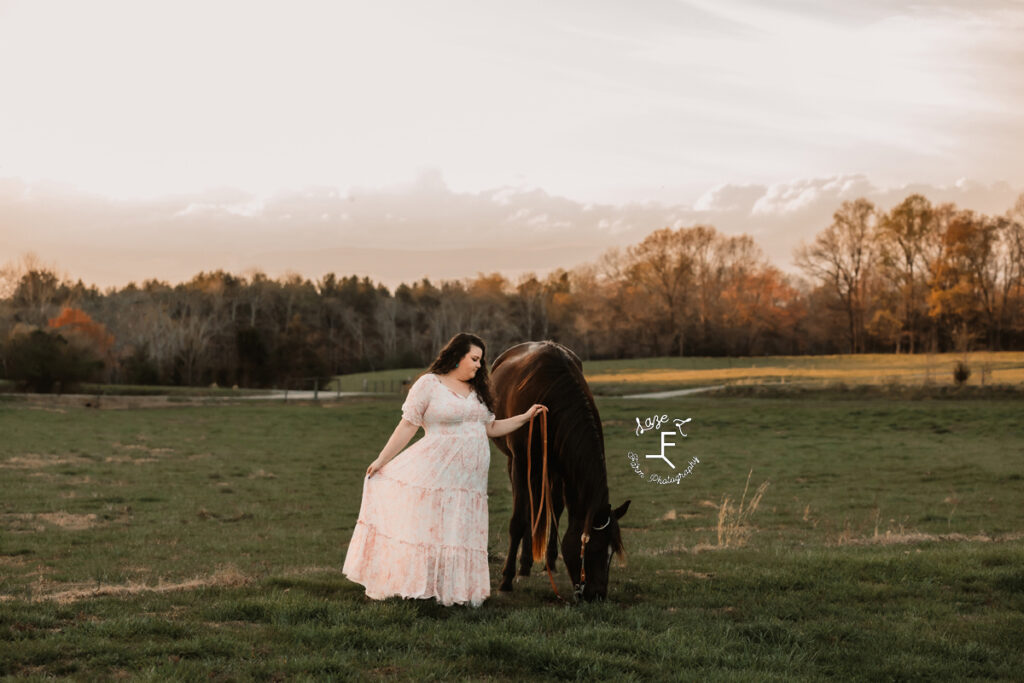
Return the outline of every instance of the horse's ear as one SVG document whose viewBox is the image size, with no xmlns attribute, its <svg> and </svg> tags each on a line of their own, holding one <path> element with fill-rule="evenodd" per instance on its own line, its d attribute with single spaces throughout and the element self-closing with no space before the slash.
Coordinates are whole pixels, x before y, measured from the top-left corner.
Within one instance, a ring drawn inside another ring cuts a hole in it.
<svg viewBox="0 0 1024 683">
<path fill-rule="evenodd" d="M 621 519 L 625 515 L 628 508 L 630 504 L 631 500 L 627 500 L 627 501 L 613 511 L 613 513 L 616 519 Z"/>
</svg>

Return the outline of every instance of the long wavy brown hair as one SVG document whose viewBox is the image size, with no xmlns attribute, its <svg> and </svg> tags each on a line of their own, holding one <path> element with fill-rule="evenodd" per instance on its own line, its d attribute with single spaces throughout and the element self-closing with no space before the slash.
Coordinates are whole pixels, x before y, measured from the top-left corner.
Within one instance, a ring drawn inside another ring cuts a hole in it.
<svg viewBox="0 0 1024 683">
<path fill-rule="evenodd" d="M 469 382 L 477 395 L 492 413 L 494 409 L 494 401 L 492 393 L 488 364 L 486 356 L 486 347 L 482 339 L 475 334 L 462 332 L 455 335 L 448 341 L 428 368 L 427 373 L 445 374 L 455 369 L 459 361 L 470 351 L 470 347 L 474 345 L 481 349 L 480 367 Z"/>
</svg>

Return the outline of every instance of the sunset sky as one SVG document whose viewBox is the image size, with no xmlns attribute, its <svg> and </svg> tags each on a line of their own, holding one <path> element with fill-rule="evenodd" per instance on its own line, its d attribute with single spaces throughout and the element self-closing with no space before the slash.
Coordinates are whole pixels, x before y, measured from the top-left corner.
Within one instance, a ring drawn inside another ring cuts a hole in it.
<svg viewBox="0 0 1024 683">
<path fill-rule="evenodd" d="M 30 250 L 71 276 L 105 286 L 151 277 L 179 281 L 202 269 L 293 271 L 316 278 L 328 270 L 359 273 L 383 282 L 569 267 L 666 225 L 709 223 L 728 233 L 751 233 L 776 264 L 791 270 L 791 248 L 824 227 L 841 200 L 865 195 L 886 209 L 914 190 L 991 214 L 1006 211 L 1024 187 L 1024 3 L 987 0 L 936 2 L 831 1 L 463 2 L 74 2 L 0 2 L 0 265 Z"/>
</svg>

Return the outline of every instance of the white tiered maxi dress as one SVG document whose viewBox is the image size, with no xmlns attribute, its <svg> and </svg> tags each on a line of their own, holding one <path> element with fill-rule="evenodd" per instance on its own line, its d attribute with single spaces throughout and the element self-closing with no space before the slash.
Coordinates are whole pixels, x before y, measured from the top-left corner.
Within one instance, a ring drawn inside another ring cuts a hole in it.
<svg viewBox="0 0 1024 683">
<path fill-rule="evenodd" d="M 490 593 L 487 547 L 488 526 L 487 483 L 490 455 L 486 426 L 495 417 L 473 391 L 464 398 L 444 385 L 436 374 L 426 373 L 413 384 L 402 408 L 402 418 L 425 429 L 425 436 L 389 461 L 374 475 L 365 479 L 360 510 L 342 571 L 351 580 L 365 586 L 366 595 L 375 600 L 399 595 L 406 598 L 436 598 L 442 605 L 463 604 L 479 607 Z"/>
</svg>

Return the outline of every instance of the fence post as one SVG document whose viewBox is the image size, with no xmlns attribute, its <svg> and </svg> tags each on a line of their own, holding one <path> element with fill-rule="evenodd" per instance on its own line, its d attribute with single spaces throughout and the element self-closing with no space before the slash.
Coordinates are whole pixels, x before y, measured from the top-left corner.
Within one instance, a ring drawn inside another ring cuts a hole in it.
<svg viewBox="0 0 1024 683">
<path fill-rule="evenodd" d="M 314 378 L 314 395 L 313 400 L 316 401 L 318 400 L 318 378 Z"/>
</svg>

